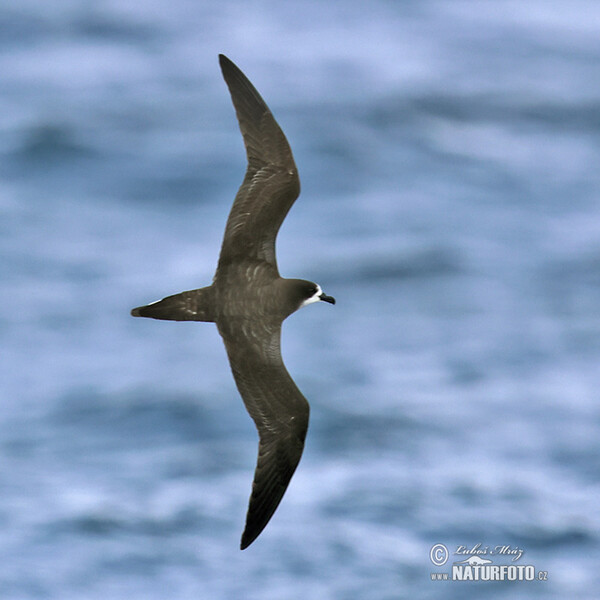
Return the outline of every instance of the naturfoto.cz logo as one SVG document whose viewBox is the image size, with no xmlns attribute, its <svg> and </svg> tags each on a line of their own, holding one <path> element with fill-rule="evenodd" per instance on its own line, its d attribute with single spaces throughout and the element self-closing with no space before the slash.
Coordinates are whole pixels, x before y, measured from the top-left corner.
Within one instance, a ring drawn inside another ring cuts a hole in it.
<svg viewBox="0 0 600 600">
<path fill-rule="evenodd" d="M 547 571 L 539 570 L 533 565 L 525 565 L 515 564 L 524 555 L 524 550 L 518 547 L 512 547 L 508 545 L 484 546 L 480 543 L 472 546 L 459 545 L 453 553 L 459 560 L 453 561 L 450 572 L 431 572 L 431 581 L 522 581 L 547 580 Z M 439 568 L 449 561 L 450 553 L 446 545 L 439 543 L 430 548 L 430 561 Z M 509 564 L 494 564 L 494 560 L 510 560 Z"/>
</svg>

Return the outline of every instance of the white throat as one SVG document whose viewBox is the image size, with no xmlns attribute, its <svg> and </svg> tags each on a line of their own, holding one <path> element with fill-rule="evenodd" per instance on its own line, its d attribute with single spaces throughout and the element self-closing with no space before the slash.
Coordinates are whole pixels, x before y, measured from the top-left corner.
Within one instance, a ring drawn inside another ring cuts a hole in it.
<svg viewBox="0 0 600 600">
<path fill-rule="evenodd" d="M 320 297 L 323 293 L 321 288 L 317 283 L 317 289 L 314 295 L 303 301 L 299 308 L 301 308 L 310 304 L 320 301 Z"/>
</svg>

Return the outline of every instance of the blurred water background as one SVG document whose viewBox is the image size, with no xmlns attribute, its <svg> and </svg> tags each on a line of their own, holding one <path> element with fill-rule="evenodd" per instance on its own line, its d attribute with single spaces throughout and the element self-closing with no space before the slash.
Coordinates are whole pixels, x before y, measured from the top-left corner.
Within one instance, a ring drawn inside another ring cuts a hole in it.
<svg viewBox="0 0 600 600">
<path fill-rule="evenodd" d="M 600 201 L 600 6 L 596 1 L 495 1 L 318 2 L 145 0 L 21 0 L 0 5 L 0 597 L 8 599 L 212 599 L 596 598 L 600 592 Z M 277 252 L 282 275 L 316 280 L 339 304 L 311 306 L 290 318 L 284 327 L 283 352 L 289 370 L 313 406 L 304 458 L 276 515 L 258 541 L 243 553 L 238 550 L 256 456 L 256 433 L 234 386 L 220 339 L 213 325 L 131 319 L 129 308 L 211 282 L 226 217 L 246 166 L 242 142 L 216 57 L 221 51 L 238 63 L 264 96 L 291 142 L 304 191 L 281 229 Z M 430 573 L 451 570 L 431 564 L 428 551 L 437 542 L 449 547 L 510 545 L 526 551 L 520 562 L 548 572 L 547 582 L 484 583 L 432 582 Z"/>
</svg>

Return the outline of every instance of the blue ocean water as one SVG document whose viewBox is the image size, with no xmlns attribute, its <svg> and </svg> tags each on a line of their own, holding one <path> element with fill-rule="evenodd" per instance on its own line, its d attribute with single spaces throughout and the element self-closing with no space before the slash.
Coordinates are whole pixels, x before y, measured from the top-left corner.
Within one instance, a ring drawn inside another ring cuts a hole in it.
<svg viewBox="0 0 600 600">
<path fill-rule="evenodd" d="M 10 599 L 213 599 L 596 598 L 600 582 L 600 184 L 600 6 L 592 0 L 564 3 L 539 0 L 372 2 L 245 2 L 23 0 L 0 8 L 0 597 Z M 215 268 L 223 227 L 246 164 L 241 138 L 216 58 L 221 51 L 238 63 L 265 97 L 291 142 L 304 189 L 279 233 L 278 254 L 282 275 L 316 280 L 339 303 L 306 308 L 286 321 L 282 345 L 287 367 L 313 406 L 304 458 L 273 521 L 249 550 L 238 551 L 256 456 L 256 433 L 235 388 L 218 333 L 213 325 L 131 319 L 130 308 L 176 292 L 208 284 Z M 523 549 L 519 562 L 548 573 L 546 582 L 432 582 L 431 573 L 449 572 L 458 546 Z M 429 550 L 441 542 L 450 550 L 449 564 L 435 567 Z"/>
</svg>

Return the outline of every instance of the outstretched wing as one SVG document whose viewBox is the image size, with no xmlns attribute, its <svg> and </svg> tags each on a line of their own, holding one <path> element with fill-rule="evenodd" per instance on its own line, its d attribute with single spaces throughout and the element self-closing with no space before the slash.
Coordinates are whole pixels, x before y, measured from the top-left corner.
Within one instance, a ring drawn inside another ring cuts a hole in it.
<svg viewBox="0 0 600 600">
<path fill-rule="evenodd" d="M 232 321 L 218 324 L 219 330 L 224 340 L 235 381 L 248 411 L 256 424 L 260 438 L 257 463 L 243 536 L 241 542 L 242 550 L 250 545 L 263 530 L 279 505 L 302 455 L 309 417 L 309 405 L 287 371 L 281 357 L 280 346 L 281 323 L 245 320 Z"/>
<path fill-rule="evenodd" d="M 254 87 L 236 65 L 223 55 L 219 55 L 221 69 L 232 98 L 247 153 L 248 165 L 244 180 L 237 194 L 227 222 L 219 262 L 219 268 L 236 257 L 243 256 L 264 260 L 276 267 L 275 240 L 281 224 L 300 192 L 300 182 L 291 150 L 286 138 L 266 104 Z"/>
</svg>

